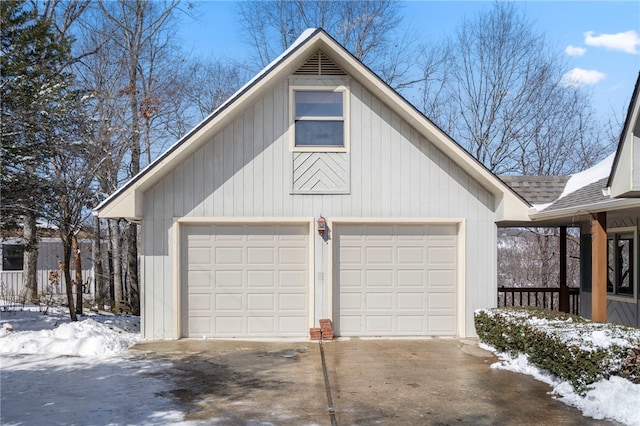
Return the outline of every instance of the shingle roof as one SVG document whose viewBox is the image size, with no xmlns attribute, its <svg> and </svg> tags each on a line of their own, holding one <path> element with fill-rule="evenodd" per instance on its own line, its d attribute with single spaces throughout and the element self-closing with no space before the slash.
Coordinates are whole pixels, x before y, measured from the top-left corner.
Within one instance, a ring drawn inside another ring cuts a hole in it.
<svg viewBox="0 0 640 426">
<path fill-rule="evenodd" d="M 612 200 L 610 197 L 603 194 L 602 189 L 606 187 L 608 176 L 583 187 L 553 202 L 551 205 L 544 209 L 544 212 L 548 212 L 568 208 L 574 208 Z"/>
<path fill-rule="evenodd" d="M 499 176 L 502 180 L 531 204 L 544 204 L 553 202 L 560 196 L 570 176 Z"/>
</svg>

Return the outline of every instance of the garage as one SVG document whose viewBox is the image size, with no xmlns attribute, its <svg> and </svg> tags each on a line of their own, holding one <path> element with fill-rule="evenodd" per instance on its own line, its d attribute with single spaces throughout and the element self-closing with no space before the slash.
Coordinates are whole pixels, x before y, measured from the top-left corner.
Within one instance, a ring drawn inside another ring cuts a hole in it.
<svg viewBox="0 0 640 426">
<path fill-rule="evenodd" d="M 334 265 L 333 284 L 334 322 L 336 333 L 342 336 L 452 335 L 457 335 L 457 225 L 425 224 L 337 224 L 335 228 L 333 258 Z"/>
<path fill-rule="evenodd" d="M 206 337 L 222 338 L 237 337 L 307 337 L 309 326 L 309 243 L 308 225 L 269 224 L 260 225 L 212 224 L 208 225 L 186 225 L 182 233 L 182 291 L 181 298 L 182 336 L 199 338 Z"/>
</svg>

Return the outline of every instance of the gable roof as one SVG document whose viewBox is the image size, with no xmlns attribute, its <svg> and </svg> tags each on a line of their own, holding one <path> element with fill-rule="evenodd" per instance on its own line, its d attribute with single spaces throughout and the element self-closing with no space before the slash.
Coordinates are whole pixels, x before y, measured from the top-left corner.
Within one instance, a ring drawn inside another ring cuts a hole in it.
<svg viewBox="0 0 640 426">
<path fill-rule="evenodd" d="M 228 123 L 247 105 L 264 93 L 269 81 L 286 77 L 292 74 L 310 57 L 320 51 L 330 55 L 334 63 L 349 75 L 355 78 L 383 102 L 402 117 L 428 140 L 496 197 L 498 221 L 507 220 L 517 220 L 528 221 L 527 211 L 530 206 L 524 199 L 485 167 L 449 136 L 432 122 L 322 29 L 308 29 L 293 44 L 205 119 L 124 185 L 96 207 L 94 213 L 101 217 L 123 218 L 134 221 L 143 219 L 142 193 L 163 178 L 166 168 L 170 169 L 196 150 L 199 145 L 196 141 L 206 140 L 208 136 L 216 133 Z"/>
<path fill-rule="evenodd" d="M 606 183 L 606 188 L 611 188 L 614 184 L 614 180 L 619 169 L 620 163 L 622 159 L 622 153 L 626 143 L 634 144 L 634 136 L 628 137 L 633 131 L 633 126 L 640 126 L 640 72 L 639 72 L 631 99 L 628 107 L 627 114 L 623 128 L 621 132 L 614 160 L 612 168 L 608 179 Z M 634 155 L 630 155 L 624 159 L 632 162 L 638 158 Z M 633 152 L 633 147 L 629 147 L 629 152 Z M 625 178 L 628 176 L 620 176 L 620 180 Z"/>
</svg>

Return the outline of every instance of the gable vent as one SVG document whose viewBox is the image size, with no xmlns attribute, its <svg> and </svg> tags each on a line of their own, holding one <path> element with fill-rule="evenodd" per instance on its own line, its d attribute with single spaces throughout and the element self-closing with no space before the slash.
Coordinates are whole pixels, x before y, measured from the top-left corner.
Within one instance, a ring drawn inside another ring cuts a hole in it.
<svg viewBox="0 0 640 426">
<path fill-rule="evenodd" d="M 325 75 L 345 75 L 347 74 L 327 56 L 323 52 L 319 51 L 308 59 L 294 74 L 297 75 L 312 75 L 316 76 Z"/>
</svg>

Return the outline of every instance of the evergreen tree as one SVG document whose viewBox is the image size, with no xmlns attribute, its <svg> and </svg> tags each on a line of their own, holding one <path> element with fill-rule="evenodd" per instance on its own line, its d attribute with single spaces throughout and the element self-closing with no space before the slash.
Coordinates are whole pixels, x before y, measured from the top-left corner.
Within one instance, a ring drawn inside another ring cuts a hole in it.
<svg viewBox="0 0 640 426">
<path fill-rule="evenodd" d="M 70 39 L 56 35 L 50 21 L 40 15 L 24 0 L 0 2 L 0 30 L 1 38 L 0 71 L 2 96 L 0 146 L 0 188 L 2 220 L 4 225 L 23 224 L 25 257 L 23 285 L 32 292 L 32 299 L 37 300 L 36 264 L 37 256 L 36 220 L 45 216 L 46 206 L 54 199 L 54 183 L 50 177 L 52 147 L 56 142 L 61 131 L 67 124 L 70 107 L 69 102 L 75 103 L 75 97 L 69 90 L 73 77 L 65 70 L 70 60 Z"/>
</svg>

